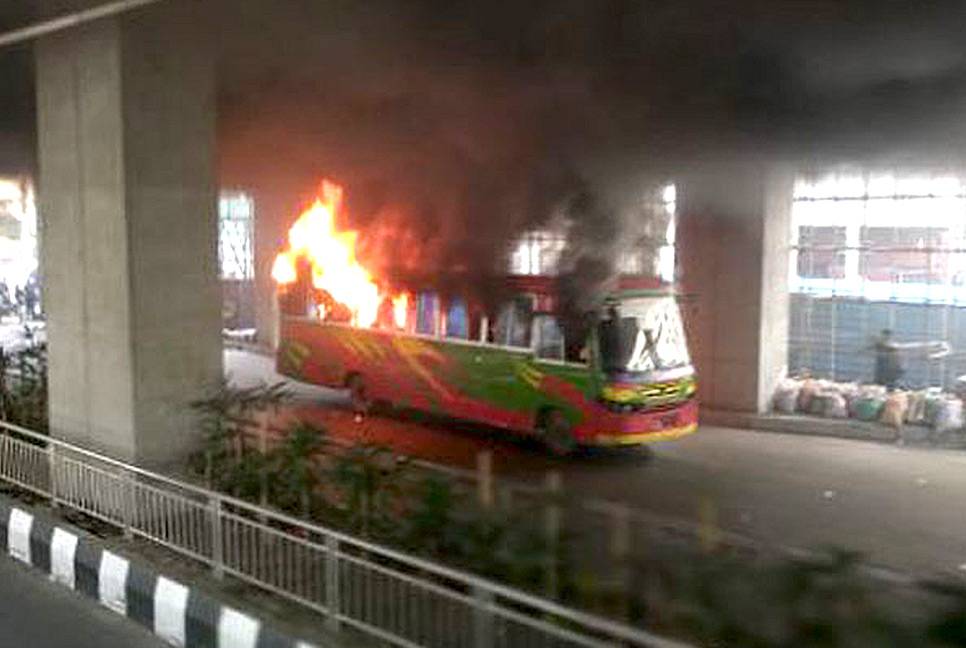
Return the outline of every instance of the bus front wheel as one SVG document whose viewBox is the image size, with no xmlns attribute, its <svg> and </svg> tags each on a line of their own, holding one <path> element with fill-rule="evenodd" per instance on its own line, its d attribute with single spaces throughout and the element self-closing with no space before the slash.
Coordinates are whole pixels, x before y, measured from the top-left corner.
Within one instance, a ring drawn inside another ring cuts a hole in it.
<svg viewBox="0 0 966 648">
<path fill-rule="evenodd" d="M 544 414 L 542 424 L 542 433 L 543 443 L 552 454 L 560 457 L 569 456 L 575 452 L 578 444 L 573 434 L 571 425 L 561 410 L 551 409 Z"/>
<path fill-rule="evenodd" d="M 350 401 L 353 412 L 360 415 L 367 414 L 371 406 L 371 402 L 368 396 L 364 379 L 360 374 L 352 374 L 347 381 L 347 385 L 349 392 Z"/>
</svg>

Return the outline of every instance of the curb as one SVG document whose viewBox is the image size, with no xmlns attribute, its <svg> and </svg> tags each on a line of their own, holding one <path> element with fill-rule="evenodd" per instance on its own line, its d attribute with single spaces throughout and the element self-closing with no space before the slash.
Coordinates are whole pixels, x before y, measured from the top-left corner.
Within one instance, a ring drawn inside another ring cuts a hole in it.
<svg viewBox="0 0 966 648">
<path fill-rule="evenodd" d="M 884 443 L 895 443 L 901 434 L 894 429 L 880 424 L 846 419 L 824 419 L 800 415 L 760 414 L 717 410 L 707 410 L 701 413 L 701 424 L 711 426 L 754 430 L 754 431 L 807 436 L 839 438 Z M 915 439 L 925 433 L 914 426 L 906 426 L 903 433 Z"/>
<path fill-rule="evenodd" d="M 310 644 L 292 639 L 271 629 L 247 614 L 221 603 L 206 593 L 182 584 L 102 547 L 88 534 L 65 526 L 11 503 L 6 497 L 0 497 L 0 544 L 9 556 L 47 574 L 52 581 L 69 588 L 140 624 L 171 645 L 189 648 L 314 648 Z"/>
</svg>

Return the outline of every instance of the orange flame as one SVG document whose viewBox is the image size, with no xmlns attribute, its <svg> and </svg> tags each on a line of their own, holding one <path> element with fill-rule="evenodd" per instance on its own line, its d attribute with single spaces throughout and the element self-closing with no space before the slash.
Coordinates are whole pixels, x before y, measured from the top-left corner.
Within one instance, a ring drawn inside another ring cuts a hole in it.
<svg viewBox="0 0 966 648">
<path fill-rule="evenodd" d="M 293 284 L 298 278 L 298 259 L 306 259 L 311 269 L 312 284 L 316 289 L 324 291 L 335 301 L 344 306 L 352 313 L 353 323 L 360 326 L 372 326 L 379 316 L 380 307 L 386 299 L 391 299 L 393 320 L 396 326 L 405 327 L 408 299 L 405 294 L 391 296 L 382 292 L 370 273 L 356 258 L 358 232 L 350 230 L 339 231 L 335 222 L 342 209 L 343 188 L 325 179 L 322 184 L 321 195 L 299 217 L 288 232 L 288 248 L 277 255 L 272 268 L 272 277 L 280 285 Z M 319 316 L 325 317 L 325 309 L 320 307 Z"/>
<path fill-rule="evenodd" d="M 297 276 L 296 264 L 292 254 L 287 252 L 281 252 L 276 257 L 272 268 L 271 275 L 275 282 L 281 285 L 285 285 L 295 283 Z"/>
<path fill-rule="evenodd" d="M 408 294 L 402 293 L 392 299 L 394 324 L 399 328 L 404 328 L 406 324 L 408 309 Z"/>
</svg>

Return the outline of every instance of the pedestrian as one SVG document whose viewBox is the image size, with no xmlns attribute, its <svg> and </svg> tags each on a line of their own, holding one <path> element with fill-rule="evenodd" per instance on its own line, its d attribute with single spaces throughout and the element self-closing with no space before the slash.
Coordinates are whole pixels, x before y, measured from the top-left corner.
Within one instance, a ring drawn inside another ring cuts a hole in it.
<svg viewBox="0 0 966 648">
<path fill-rule="evenodd" d="M 950 350 L 948 343 L 939 341 L 902 343 L 894 341 L 892 329 L 883 329 L 872 345 L 872 349 L 875 354 L 875 361 L 873 383 L 884 386 L 890 391 L 899 388 L 901 379 L 905 374 L 905 368 L 903 362 L 903 354 L 912 351 L 917 351 L 931 359 L 936 359 L 948 354 Z"/>
<path fill-rule="evenodd" d="M 875 354 L 874 383 L 887 387 L 890 391 L 895 389 L 904 373 L 899 347 L 893 340 L 893 332 L 889 329 L 883 329 L 873 345 Z"/>
</svg>

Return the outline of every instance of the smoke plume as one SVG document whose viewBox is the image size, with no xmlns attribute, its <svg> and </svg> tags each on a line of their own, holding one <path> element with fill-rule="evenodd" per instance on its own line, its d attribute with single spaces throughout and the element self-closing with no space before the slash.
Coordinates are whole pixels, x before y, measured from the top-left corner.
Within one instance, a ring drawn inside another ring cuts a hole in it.
<svg viewBox="0 0 966 648">
<path fill-rule="evenodd" d="M 965 13 L 961 2 L 906 9 L 904 3 L 815 1 L 799 3 L 615 0 L 457 1 L 254 1 L 220 6 L 220 154 L 224 180 L 262 193 L 310 196 L 323 176 L 345 185 L 353 227 L 364 231 L 364 251 L 382 274 L 402 283 L 430 278 L 443 283 L 494 276 L 504 269 L 508 243 L 522 232 L 565 219 L 571 224 L 563 265 L 567 298 L 576 304 L 612 273 L 614 261 L 627 242 L 654 241 L 628 228 L 639 225 L 646 192 L 693 166 L 735 158 L 781 158 L 805 165 L 863 161 L 894 165 L 923 159 L 959 165 L 966 140 L 966 47 L 959 35 Z M 292 212 L 269 215 L 291 222 Z"/>
</svg>

